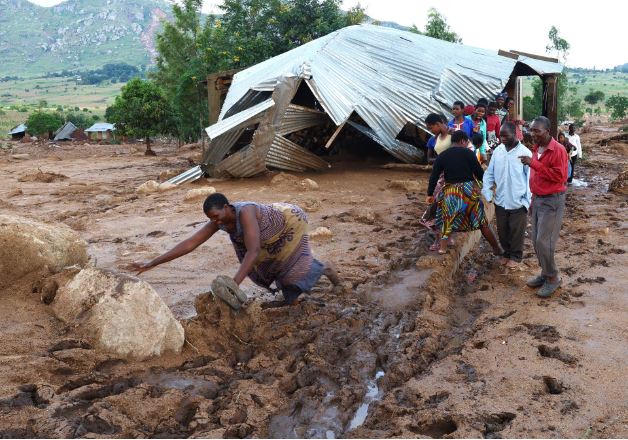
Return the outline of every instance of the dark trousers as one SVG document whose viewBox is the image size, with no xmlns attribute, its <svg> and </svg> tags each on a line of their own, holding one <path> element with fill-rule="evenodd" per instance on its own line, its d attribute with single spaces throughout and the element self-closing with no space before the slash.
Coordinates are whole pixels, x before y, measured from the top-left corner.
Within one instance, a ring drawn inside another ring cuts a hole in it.
<svg viewBox="0 0 628 440">
<path fill-rule="evenodd" d="M 527 209 L 523 207 L 513 210 L 509 210 L 495 204 L 495 214 L 497 226 L 497 230 L 500 243 L 504 251 L 503 257 L 519 262 L 522 260 L 523 255 L 524 239 L 527 222 Z"/>
<path fill-rule="evenodd" d="M 553 277 L 558 275 L 558 269 L 555 262 L 554 254 L 562 223 L 565 206 L 565 192 L 549 195 L 551 196 L 533 196 L 531 211 L 532 223 L 532 242 L 542 271 L 541 275 L 545 277 Z"/>
<path fill-rule="evenodd" d="M 574 175 L 575 167 L 578 157 L 577 155 L 570 158 L 571 164 L 571 173 L 568 178 L 568 182 L 572 182 L 573 177 Z"/>
</svg>

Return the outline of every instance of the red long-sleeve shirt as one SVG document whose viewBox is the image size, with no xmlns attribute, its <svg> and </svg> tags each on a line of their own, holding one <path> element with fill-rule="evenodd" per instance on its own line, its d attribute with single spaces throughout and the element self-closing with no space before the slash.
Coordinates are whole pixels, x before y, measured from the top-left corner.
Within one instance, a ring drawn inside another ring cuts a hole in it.
<svg viewBox="0 0 628 440">
<path fill-rule="evenodd" d="M 531 170 L 530 177 L 530 187 L 531 191 L 534 195 L 541 196 L 549 195 L 565 191 L 568 174 L 568 157 L 564 147 L 552 138 L 539 160 L 538 155 L 538 145 L 534 145 L 532 159 L 530 166 Z"/>
</svg>

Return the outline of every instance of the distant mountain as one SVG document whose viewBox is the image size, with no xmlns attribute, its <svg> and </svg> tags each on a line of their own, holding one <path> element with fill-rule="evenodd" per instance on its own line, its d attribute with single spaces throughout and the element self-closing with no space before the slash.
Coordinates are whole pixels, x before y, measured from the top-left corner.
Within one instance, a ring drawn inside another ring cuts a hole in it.
<svg viewBox="0 0 628 440">
<path fill-rule="evenodd" d="M 160 26 L 160 19 L 170 17 L 171 5 L 164 0 L 68 0 L 54 7 L 42 7 L 23 0 L 0 0 L 0 77 L 17 75 L 27 77 L 65 70 L 84 70 L 98 68 L 108 63 L 126 63 L 136 66 L 149 64 L 155 53 L 155 36 Z"/>
</svg>

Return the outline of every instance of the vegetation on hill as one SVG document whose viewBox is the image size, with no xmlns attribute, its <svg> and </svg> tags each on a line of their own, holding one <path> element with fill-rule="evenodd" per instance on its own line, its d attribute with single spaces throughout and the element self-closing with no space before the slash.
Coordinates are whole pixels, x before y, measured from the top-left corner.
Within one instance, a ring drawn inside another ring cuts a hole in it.
<svg viewBox="0 0 628 440">
<path fill-rule="evenodd" d="M 154 37 L 159 28 L 160 19 L 169 16 L 170 4 L 164 0 L 109 0 L 105 2 L 98 0 L 67 0 L 53 7 L 44 7 L 33 4 L 26 0 L 0 0 L 0 53 L 3 76 L 33 77 L 49 72 L 59 72 L 63 70 L 88 70 L 97 69 L 108 63 L 124 63 L 136 66 L 149 64 L 154 53 Z"/>
</svg>

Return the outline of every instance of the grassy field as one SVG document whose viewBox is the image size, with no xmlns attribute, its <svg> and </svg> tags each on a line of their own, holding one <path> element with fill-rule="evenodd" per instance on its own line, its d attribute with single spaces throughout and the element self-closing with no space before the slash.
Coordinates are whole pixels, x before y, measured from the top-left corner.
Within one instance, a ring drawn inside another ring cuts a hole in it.
<svg viewBox="0 0 628 440">
<path fill-rule="evenodd" d="M 45 101 L 44 109 L 54 111 L 61 108 L 64 112 L 75 111 L 84 111 L 89 114 L 93 114 L 103 117 L 106 107 L 112 104 L 115 97 L 119 93 L 122 83 L 97 85 L 77 85 L 72 78 L 39 78 L 14 81 L 0 82 L 0 137 L 4 137 L 10 128 L 25 121 L 30 113 L 40 108 L 41 101 Z"/>
<path fill-rule="evenodd" d="M 605 96 L 605 100 L 612 95 L 628 96 L 628 73 L 614 72 L 601 72 L 581 74 L 570 72 L 568 73 L 569 87 L 576 87 L 575 97 L 582 99 L 591 91 L 602 91 Z M 535 77 L 527 77 L 523 84 L 523 92 L 524 96 L 532 96 L 532 81 Z M 600 106 L 604 111 L 604 104 L 595 104 Z M 587 108 L 590 105 L 583 103 Z"/>
</svg>

